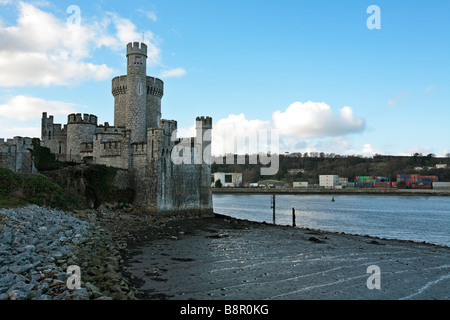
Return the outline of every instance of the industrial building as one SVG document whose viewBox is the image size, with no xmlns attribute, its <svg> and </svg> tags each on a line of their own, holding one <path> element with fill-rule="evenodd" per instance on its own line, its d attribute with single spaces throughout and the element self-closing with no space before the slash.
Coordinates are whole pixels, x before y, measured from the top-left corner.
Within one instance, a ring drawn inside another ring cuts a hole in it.
<svg viewBox="0 0 450 320">
<path fill-rule="evenodd" d="M 340 185 L 339 182 L 339 176 L 337 175 L 319 175 L 319 186 L 321 187 L 330 188 L 334 188 Z"/>
</svg>

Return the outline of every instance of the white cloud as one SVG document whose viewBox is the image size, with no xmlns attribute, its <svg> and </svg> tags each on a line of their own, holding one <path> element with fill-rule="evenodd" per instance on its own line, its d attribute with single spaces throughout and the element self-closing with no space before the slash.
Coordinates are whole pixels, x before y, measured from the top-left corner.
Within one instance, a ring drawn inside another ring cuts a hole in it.
<svg viewBox="0 0 450 320">
<path fill-rule="evenodd" d="M 24 121 L 35 119 L 40 119 L 42 116 L 42 112 L 47 112 L 52 115 L 67 115 L 74 112 L 74 104 L 60 101 L 52 101 L 34 97 L 21 95 L 18 95 L 10 98 L 6 103 L 0 105 L 0 116 L 13 119 L 15 120 Z"/>
<path fill-rule="evenodd" d="M 220 119 L 213 125 L 212 136 L 212 154 L 217 155 L 229 153 L 236 153 L 241 154 L 250 153 L 257 153 L 268 148 L 268 141 L 264 139 L 259 140 L 258 138 L 261 132 L 265 132 L 269 133 L 273 128 L 270 122 L 256 119 L 251 120 L 247 119 L 245 115 L 242 113 L 238 115 L 231 114 L 226 118 Z"/>
<path fill-rule="evenodd" d="M 422 153 L 420 154 L 426 155 L 432 153 L 433 153 L 433 148 L 432 148 L 428 146 L 415 146 L 405 150 L 402 154 L 405 155 L 409 156 L 416 153 Z"/>
<path fill-rule="evenodd" d="M 15 137 L 15 136 L 30 137 L 35 138 L 33 137 L 40 138 L 41 136 L 41 128 L 39 127 L 9 127 L 1 126 L 0 129 L 0 142 L 2 138 L 3 139 L 7 139 Z"/>
<path fill-rule="evenodd" d="M 300 152 L 323 151 L 328 153 L 332 152 L 338 154 L 361 154 L 369 156 L 378 153 L 370 144 L 365 144 L 361 150 L 353 149 L 349 141 L 344 137 L 346 134 L 363 131 L 365 127 L 365 121 L 354 116 L 351 107 L 344 107 L 340 109 L 339 114 L 334 114 L 329 106 L 324 103 L 309 102 L 303 103 L 297 102 L 290 105 L 284 112 L 278 111 L 274 112 L 272 116 L 273 122 L 256 119 L 247 119 L 246 115 L 242 113 L 238 115 L 231 114 L 227 117 L 218 120 L 214 123 L 212 133 L 212 155 L 231 153 L 245 154 L 276 150 L 280 152 Z M 179 137 L 195 136 L 195 126 L 178 130 Z M 273 144 L 270 138 L 272 134 L 277 134 L 278 140 Z M 267 138 L 263 135 L 267 133 Z"/>
<path fill-rule="evenodd" d="M 67 20 L 60 19 L 48 12 L 44 11 L 29 3 L 18 2 L 19 16 L 15 25 L 7 27 L 0 26 L 0 86 L 9 87 L 31 85 L 69 85 L 82 80 L 103 80 L 110 79 L 113 74 L 113 70 L 105 64 L 96 64 L 88 61 L 94 50 L 103 47 L 123 52 L 125 45 L 129 42 L 142 40 L 142 35 L 131 21 L 109 11 L 103 18 L 94 21 L 88 17 L 83 16 L 80 24 Z M 160 50 L 157 44 L 157 40 L 151 31 L 145 31 L 144 40 L 148 47 L 149 63 L 160 63 Z"/>
<path fill-rule="evenodd" d="M 410 93 L 405 91 L 402 91 L 398 93 L 393 97 L 388 100 L 387 103 L 389 107 L 393 107 L 400 103 L 405 103 L 409 101 L 409 97 Z"/>
<path fill-rule="evenodd" d="M 227 118 L 223 118 L 213 123 L 212 138 L 212 154 L 217 156 L 229 153 L 236 153 L 240 154 L 251 153 L 258 153 L 259 151 L 268 150 L 267 148 L 270 148 L 267 143 L 266 139 L 259 141 L 258 138 L 260 132 L 268 132 L 270 138 L 270 132 L 273 128 L 269 121 L 255 120 L 248 120 L 245 115 L 242 113 L 237 115 L 230 114 Z M 186 128 L 181 128 L 177 130 L 177 138 L 194 137 L 196 133 L 195 124 Z M 252 140 L 254 138 L 257 140 Z"/>
<path fill-rule="evenodd" d="M 185 69 L 181 68 L 173 68 L 175 69 L 166 70 L 161 72 L 160 77 L 162 78 L 177 77 L 181 77 L 185 75 L 187 73 Z"/>
<path fill-rule="evenodd" d="M 140 9 L 137 10 L 137 11 L 145 15 L 146 17 L 154 22 L 157 22 L 157 17 L 155 12 L 153 11 L 147 11 Z"/>
<path fill-rule="evenodd" d="M 275 111 L 272 116 L 275 129 L 279 130 L 281 135 L 304 138 L 334 136 L 339 136 L 351 133 L 360 132 L 365 129 L 365 120 L 354 116 L 351 108 L 347 106 L 340 109 L 338 114 L 334 114 L 330 106 L 322 102 L 313 102 L 309 101 L 304 103 L 300 102 L 293 102 L 284 112 L 280 111 Z"/>
</svg>

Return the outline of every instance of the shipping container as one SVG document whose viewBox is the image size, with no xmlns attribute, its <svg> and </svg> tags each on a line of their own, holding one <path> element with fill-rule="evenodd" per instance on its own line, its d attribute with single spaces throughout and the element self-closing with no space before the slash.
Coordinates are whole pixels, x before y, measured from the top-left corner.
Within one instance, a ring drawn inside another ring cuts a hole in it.
<svg viewBox="0 0 450 320">
<path fill-rule="evenodd" d="M 432 186 L 431 183 L 414 183 L 410 186 L 414 189 L 431 189 Z"/>
<path fill-rule="evenodd" d="M 433 185 L 434 186 L 446 187 L 450 187 L 450 182 L 434 182 Z"/>
<path fill-rule="evenodd" d="M 392 186 L 391 185 L 391 183 L 389 182 L 375 182 L 374 184 L 373 182 L 373 187 L 384 187 L 384 188 Z"/>
</svg>

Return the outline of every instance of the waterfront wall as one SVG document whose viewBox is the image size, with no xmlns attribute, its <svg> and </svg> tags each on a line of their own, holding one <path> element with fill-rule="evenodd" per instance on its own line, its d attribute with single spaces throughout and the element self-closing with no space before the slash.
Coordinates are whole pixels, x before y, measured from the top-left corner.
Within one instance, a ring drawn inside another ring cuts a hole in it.
<svg viewBox="0 0 450 320">
<path fill-rule="evenodd" d="M 287 189 L 277 188 L 273 189 L 267 188 L 212 188 L 212 193 L 215 194 L 328 194 L 333 195 L 344 194 L 360 194 L 393 195 L 429 195 L 450 196 L 450 190 L 417 189 L 371 189 L 369 188 L 353 189 Z"/>
</svg>

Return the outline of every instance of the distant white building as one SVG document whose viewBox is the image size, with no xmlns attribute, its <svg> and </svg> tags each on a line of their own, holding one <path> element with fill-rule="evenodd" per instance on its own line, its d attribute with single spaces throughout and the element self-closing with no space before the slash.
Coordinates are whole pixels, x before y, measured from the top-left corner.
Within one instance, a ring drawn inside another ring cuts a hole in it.
<svg viewBox="0 0 450 320">
<path fill-rule="evenodd" d="M 334 188 L 341 184 L 339 184 L 339 176 L 337 175 L 319 175 L 319 186 L 321 187 L 330 188 Z"/>
<path fill-rule="evenodd" d="M 242 183 L 242 173 L 229 173 L 217 172 L 213 174 L 213 185 L 215 185 L 216 181 L 220 179 L 221 183 L 223 187 L 236 187 L 241 185 Z"/>
<path fill-rule="evenodd" d="M 439 169 L 446 169 L 447 168 L 447 164 L 436 164 L 436 168 Z"/>
<path fill-rule="evenodd" d="M 308 182 L 293 182 L 293 188 L 308 188 Z"/>
</svg>

